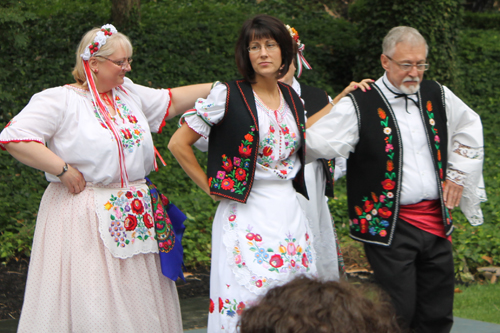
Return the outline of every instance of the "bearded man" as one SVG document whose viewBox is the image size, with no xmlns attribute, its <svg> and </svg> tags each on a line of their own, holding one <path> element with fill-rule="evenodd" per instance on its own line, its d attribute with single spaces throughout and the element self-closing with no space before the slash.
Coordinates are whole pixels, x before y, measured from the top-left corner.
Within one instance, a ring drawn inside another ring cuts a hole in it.
<svg viewBox="0 0 500 333">
<path fill-rule="evenodd" d="M 423 80 L 424 73 L 429 67 L 427 61 L 428 45 L 417 29 L 401 26 L 390 30 L 383 42 L 383 52 L 380 58 L 384 73 L 366 93 L 355 91 L 345 97 L 325 116 L 319 115 L 308 120 L 307 139 L 307 159 L 342 157 L 348 158 L 347 171 L 347 187 L 351 237 L 364 243 L 365 251 L 377 282 L 390 296 L 404 328 L 417 332 L 450 332 L 453 322 L 454 271 L 451 238 L 453 223 L 449 210 L 459 205 L 471 224 L 478 225 L 483 221 L 480 202 L 486 200 L 482 178 L 483 146 L 482 124 L 479 116 L 446 87 L 435 81 Z"/>
</svg>

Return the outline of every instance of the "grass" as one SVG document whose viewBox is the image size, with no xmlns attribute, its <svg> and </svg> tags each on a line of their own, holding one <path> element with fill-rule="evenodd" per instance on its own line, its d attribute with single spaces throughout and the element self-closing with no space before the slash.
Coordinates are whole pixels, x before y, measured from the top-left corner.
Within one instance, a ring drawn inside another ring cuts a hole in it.
<svg viewBox="0 0 500 333">
<path fill-rule="evenodd" d="M 463 286 L 457 287 L 463 292 L 455 293 L 454 306 L 454 316 L 462 318 L 500 324 L 500 283 L 494 284 L 487 282 L 483 284 L 474 284 L 467 287 Z"/>
</svg>

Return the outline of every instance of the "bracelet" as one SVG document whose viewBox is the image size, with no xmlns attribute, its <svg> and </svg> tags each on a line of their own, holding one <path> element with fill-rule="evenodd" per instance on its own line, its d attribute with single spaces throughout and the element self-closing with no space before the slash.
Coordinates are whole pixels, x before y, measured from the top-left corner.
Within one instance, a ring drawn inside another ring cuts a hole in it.
<svg viewBox="0 0 500 333">
<path fill-rule="evenodd" d="M 63 168 L 63 171 L 59 174 L 55 176 L 60 177 L 65 174 L 68 170 L 68 165 L 66 162 Z"/>
</svg>

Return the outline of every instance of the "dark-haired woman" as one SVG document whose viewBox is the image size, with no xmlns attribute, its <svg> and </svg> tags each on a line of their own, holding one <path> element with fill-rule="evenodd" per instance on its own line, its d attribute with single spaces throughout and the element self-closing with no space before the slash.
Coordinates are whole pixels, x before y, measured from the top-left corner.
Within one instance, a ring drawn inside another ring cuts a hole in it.
<svg viewBox="0 0 500 333">
<path fill-rule="evenodd" d="M 265 15 L 259 15 L 244 23 L 236 47 L 236 64 L 245 79 L 216 85 L 206 99 L 199 99 L 194 109 L 184 115 L 184 123 L 171 139 L 169 148 L 189 176 L 208 194 L 221 201 L 214 219 L 212 242 L 212 258 L 210 296 L 209 332 L 222 330 L 234 332 L 240 312 L 271 287 L 282 284 L 299 274 L 316 275 L 315 253 L 312 244 L 312 236 L 305 216 L 296 198 L 296 191 L 307 196 L 303 177 L 304 154 L 304 112 L 301 100 L 291 87 L 277 81 L 287 71 L 294 55 L 292 39 L 284 24 L 278 19 Z M 202 170 L 193 153 L 192 146 L 201 136 L 210 137 L 207 173 Z"/>
</svg>

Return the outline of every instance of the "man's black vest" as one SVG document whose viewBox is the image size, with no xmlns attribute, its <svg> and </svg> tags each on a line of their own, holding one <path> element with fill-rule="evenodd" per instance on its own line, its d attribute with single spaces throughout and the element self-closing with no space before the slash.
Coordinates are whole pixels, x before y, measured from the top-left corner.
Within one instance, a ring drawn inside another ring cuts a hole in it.
<svg viewBox="0 0 500 333">
<path fill-rule="evenodd" d="M 310 117 L 322 109 L 329 104 L 329 100 L 328 95 L 324 90 L 314 87 L 299 83 L 301 88 L 301 97 L 304 101 L 305 107 L 304 107 L 307 112 L 307 116 Z M 323 166 L 323 170 L 325 175 L 326 180 L 325 195 L 334 198 L 334 184 L 335 182 L 334 177 L 335 163 L 335 159 L 328 160 L 324 159 L 319 159 Z"/>
<path fill-rule="evenodd" d="M 251 84 L 244 80 L 239 80 L 226 83 L 227 91 L 225 114 L 223 120 L 211 128 L 209 143 L 207 174 L 209 178 L 210 193 L 237 201 L 245 203 L 251 190 L 253 184 L 259 145 L 259 123 L 255 101 Z M 304 177 L 305 155 L 305 121 L 303 105 L 299 97 L 291 87 L 279 82 L 279 87 L 293 115 L 300 133 L 301 146 L 297 153 L 302 164 L 299 172 L 293 180 L 293 184 L 296 191 L 308 198 Z"/>
<path fill-rule="evenodd" d="M 350 236 L 354 239 L 369 243 L 379 244 L 387 246 L 391 244 L 399 212 L 404 148 L 394 112 L 384 95 L 374 83 L 372 89 L 364 92 L 357 90 L 349 95 L 353 102 L 357 113 L 359 128 L 359 141 L 356 146 L 355 153 L 351 153 L 347 162 L 347 182 L 348 204 L 350 223 Z M 427 181 L 435 182 L 439 192 L 446 235 L 450 235 L 453 229 L 451 218 L 443 202 L 442 186 L 446 176 L 448 142 L 447 137 L 447 121 L 444 94 L 442 86 L 437 82 L 424 80 L 421 84 L 418 94 L 419 108 L 435 170 L 435 178 Z"/>
</svg>

